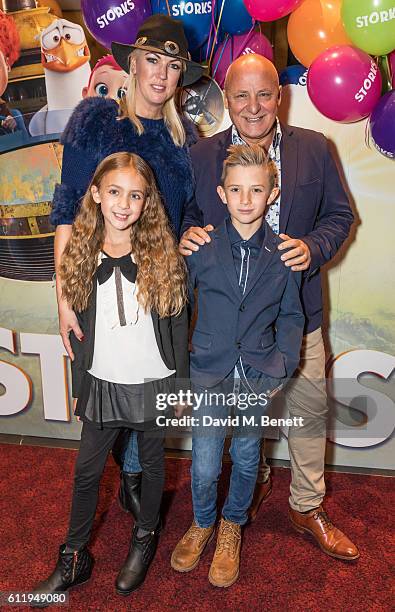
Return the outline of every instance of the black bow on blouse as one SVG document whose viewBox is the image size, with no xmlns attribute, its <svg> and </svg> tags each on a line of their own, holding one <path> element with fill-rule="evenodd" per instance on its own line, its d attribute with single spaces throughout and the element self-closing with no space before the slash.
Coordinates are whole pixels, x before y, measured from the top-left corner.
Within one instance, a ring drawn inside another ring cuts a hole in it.
<svg viewBox="0 0 395 612">
<path fill-rule="evenodd" d="M 131 283 L 135 283 L 137 274 L 137 265 L 132 261 L 130 253 L 119 258 L 109 257 L 106 253 L 102 252 L 107 256 L 101 259 L 101 263 L 97 269 L 97 277 L 99 285 L 105 283 L 111 276 L 115 268 L 119 268 L 122 275 Z"/>
</svg>

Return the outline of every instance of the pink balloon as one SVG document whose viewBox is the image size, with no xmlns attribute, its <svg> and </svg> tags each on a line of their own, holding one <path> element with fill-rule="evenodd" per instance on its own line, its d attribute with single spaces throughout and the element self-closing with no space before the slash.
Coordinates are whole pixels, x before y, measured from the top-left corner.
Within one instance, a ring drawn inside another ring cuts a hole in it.
<svg viewBox="0 0 395 612">
<path fill-rule="evenodd" d="M 277 20 L 289 14 L 301 4 L 303 0 L 244 0 L 247 10 L 254 19 L 266 22 Z"/>
<path fill-rule="evenodd" d="M 392 78 L 392 87 L 395 88 L 395 49 L 393 52 L 389 54 L 389 61 L 391 70 Z"/>
<path fill-rule="evenodd" d="M 313 103 L 321 113 L 332 120 L 348 123 L 360 120 L 368 116 L 372 111 L 380 97 L 382 82 L 381 75 L 376 64 L 367 53 L 357 48 L 346 45 L 332 47 L 322 53 L 312 62 L 307 75 L 307 84 L 308 92 Z"/>
<path fill-rule="evenodd" d="M 269 41 L 264 35 L 259 32 L 254 31 L 247 35 L 244 34 L 232 36 L 221 43 L 216 52 L 212 64 L 212 68 L 213 76 L 222 88 L 224 82 L 227 69 L 232 62 L 240 56 L 245 54 L 254 53 L 262 55 L 273 62 L 273 50 Z"/>
</svg>

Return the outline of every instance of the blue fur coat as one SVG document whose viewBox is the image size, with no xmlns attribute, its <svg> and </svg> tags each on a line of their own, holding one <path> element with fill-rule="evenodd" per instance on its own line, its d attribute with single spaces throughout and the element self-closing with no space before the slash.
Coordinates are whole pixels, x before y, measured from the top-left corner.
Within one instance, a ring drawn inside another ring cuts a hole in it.
<svg viewBox="0 0 395 612">
<path fill-rule="evenodd" d="M 118 120 L 118 104 L 112 100 L 94 97 L 81 101 L 73 113 L 60 140 L 64 146 L 61 183 L 55 189 L 51 219 L 52 225 L 72 224 L 76 214 L 80 200 L 85 193 L 96 168 L 102 159 L 113 153 L 123 151 L 136 153 L 149 163 L 153 171 L 171 223 L 178 237 L 186 204 L 193 196 L 194 187 L 192 167 L 188 147 L 197 141 L 193 125 L 189 122 L 183 122 L 187 135 L 187 141 L 185 147 L 176 147 L 165 125 L 163 120 L 142 119 L 144 133 L 138 137 L 132 124 L 128 119 Z"/>
</svg>

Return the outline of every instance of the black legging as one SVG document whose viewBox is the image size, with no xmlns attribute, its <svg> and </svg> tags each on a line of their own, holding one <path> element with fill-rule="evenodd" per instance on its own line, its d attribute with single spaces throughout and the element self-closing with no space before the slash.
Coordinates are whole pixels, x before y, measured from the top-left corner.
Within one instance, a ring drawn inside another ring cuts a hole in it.
<svg viewBox="0 0 395 612">
<path fill-rule="evenodd" d="M 120 431 L 117 427 L 100 429 L 84 421 L 82 430 L 80 447 L 76 463 L 72 504 L 70 523 L 66 543 L 70 548 L 76 550 L 88 543 L 95 515 L 98 498 L 99 485 L 108 455 Z M 138 444 L 139 458 L 142 469 L 141 512 L 137 523 L 139 527 L 152 531 L 157 525 L 164 483 L 164 460 L 163 435 L 156 429 L 155 434 L 151 431 L 138 432 Z"/>
</svg>

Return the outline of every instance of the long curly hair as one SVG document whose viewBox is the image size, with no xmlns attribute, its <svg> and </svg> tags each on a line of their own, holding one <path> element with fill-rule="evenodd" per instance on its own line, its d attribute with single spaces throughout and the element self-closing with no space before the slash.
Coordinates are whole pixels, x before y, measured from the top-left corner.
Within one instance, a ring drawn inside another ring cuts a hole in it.
<svg viewBox="0 0 395 612">
<path fill-rule="evenodd" d="M 187 301 L 186 278 L 186 268 L 183 258 L 178 252 L 177 243 L 169 224 L 151 168 L 142 158 L 135 154 L 126 152 L 120 152 L 108 156 L 98 165 L 73 224 L 71 236 L 62 255 L 59 272 L 61 280 L 62 295 L 76 312 L 86 310 L 93 287 L 94 276 L 98 263 L 98 257 L 104 243 L 105 235 L 105 223 L 100 204 L 95 203 L 90 189 L 95 186 L 99 191 L 104 178 L 110 171 L 133 168 L 146 184 L 145 203 L 140 217 L 130 228 L 131 249 L 137 265 L 137 301 L 147 311 L 151 309 L 155 310 L 161 318 L 178 315 Z"/>
</svg>

